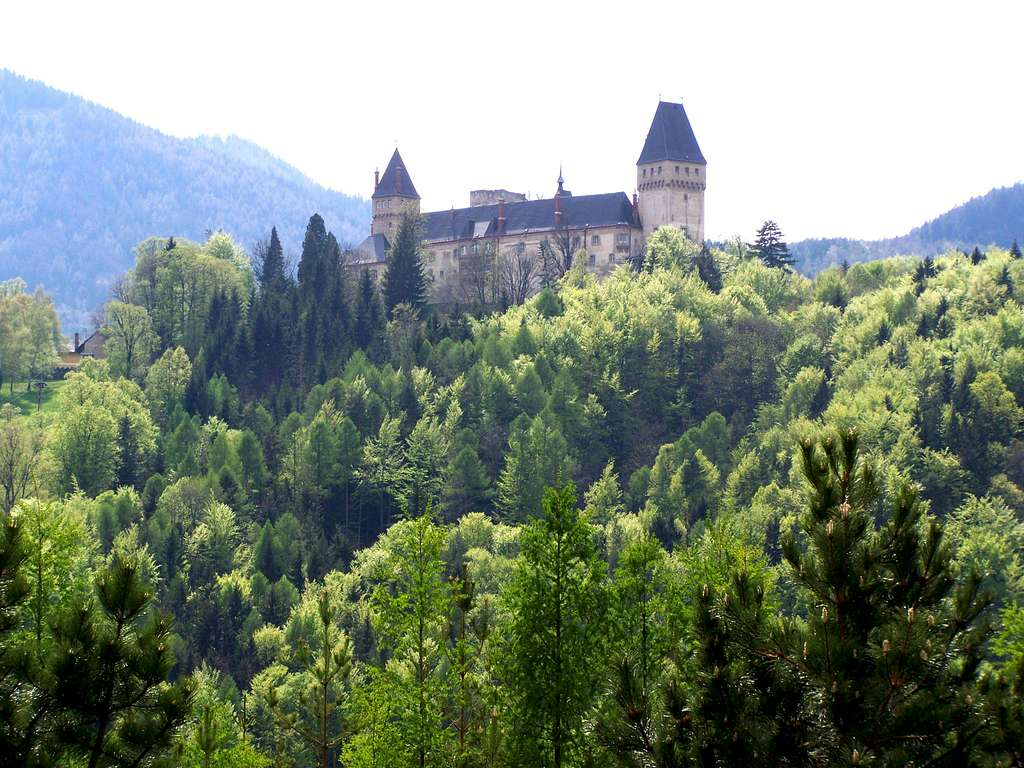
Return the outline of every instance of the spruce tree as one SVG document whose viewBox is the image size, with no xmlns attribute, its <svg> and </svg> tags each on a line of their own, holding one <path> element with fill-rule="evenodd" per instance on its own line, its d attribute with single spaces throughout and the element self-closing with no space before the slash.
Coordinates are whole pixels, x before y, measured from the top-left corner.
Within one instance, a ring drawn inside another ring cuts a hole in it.
<svg viewBox="0 0 1024 768">
<path fill-rule="evenodd" d="M 768 220 L 758 230 L 752 249 L 765 266 L 787 270 L 791 268 L 794 262 L 779 226 L 774 221 Z"/>
<path fill-rule="evenodd" d="M 377 346 L 384 326 L 384 314 L 379 293 L 368 269 L 363 269 L 361 273 L 357 293 L 356 306 L 353 328 L 353 336 L 355 345 L 369 353 Z"/>
<path fill-rule="evenodd" d="M 313 214 L 309 220 L 304 237 L 297 275 L 300 289 L 304 296 L 308 296 L 316 291 L 318 278 L 321 277 L 322 263 L 326 256 L 327 239 L 328 235 L 323 219 L 319 214 Z"/>
<path fill-rule="evenodd" d="M 980 250 L 979 247 L 975 246 L 970 256 L 970 258 L 972 265 L 976 266 L 981 263 L 984 258 L 984 256 Z"/>
<path fill-rule="evenodd" d="M 1010 256 L 1015 259 L 1020 259 L 1022 254 L 1020 248 L 1016 239 L 1014 239 L 1011 246 L 1010 251 Z"/>
<path fill-rule="evenodd" d="M 696 269 L 698 274 L 701 279 L 713 293 L 718 293 L 722 290 L 723 284 L 721 272 L 717 262 L 709 248 L 705 245 L 701 249 L 698 254 L 693 257 L 693 265 Z"/>
<path fill-rule="evenodd" d="M 279 290 L 285 281 L 285 266 L 283 249 L 280 242 L 276 227 L 272 227 L 270 239 L 258 270 L 261 290 Z"/>
<path fill-rule="evenodd" d="M 421 234 L 418 220 L 409 214 L 402 218 L 387 258 L 382 289 L 385 306 L 389 316 L 397 305 L 406 304 L 418 310 L 425 306 L 427 297 L 426 281 L 420 251 Z"/>
</svg>

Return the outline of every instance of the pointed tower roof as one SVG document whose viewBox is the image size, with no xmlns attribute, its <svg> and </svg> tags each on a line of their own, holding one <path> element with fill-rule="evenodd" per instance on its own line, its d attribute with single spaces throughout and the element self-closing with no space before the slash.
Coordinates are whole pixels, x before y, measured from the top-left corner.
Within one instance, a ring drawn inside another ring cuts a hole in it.
<svg viewBox="0 0 1024 768">
<path fill-rule="evenodd" d="M 667 160 L 674 160 L 707 165 L 682 104 L 661 101 L 659 103 L 640 157 L 637 163 L 639 165 Z"/>
<path fill-rule="evenodd" d="M 380 178 L 372 197 L 374 198 L 393 197 L 397 196 L 415 199 L 420 199 L 399 152 L 396 148 L 383 174 Z"/>
</svg>

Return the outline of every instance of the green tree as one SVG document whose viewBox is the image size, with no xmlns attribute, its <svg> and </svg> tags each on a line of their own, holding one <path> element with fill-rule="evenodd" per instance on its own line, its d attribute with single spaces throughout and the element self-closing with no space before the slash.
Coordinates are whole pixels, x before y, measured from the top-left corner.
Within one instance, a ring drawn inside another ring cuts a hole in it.
<svg viewBox="0 0 1024 768">
<path fill-rule="evenodd" d="M 170 744 L 176 729 L 189 714 L 191 689 L 186 681 L 166 682 L 174 662 L 170 640 L 172 625 L 169 618 L 152 613 L 153 592 L 146 575 L 148 569 L 143 555 L 115 550 L 96 577 L 96 593 L 93 601 L 68 605 L 53 630 L 56 648 L 47 661 L 45 699 L 52 701 L 56 740 L 52 747 L 40 745 L 89 768 L 149 764 Z"/>
<path fill-rule="evenodd" d="M 389 316 L 397 305 L 406 304 L 418 311 L 426 305 L 427 292 L 420 246 L 421 241 L 420 224 L 415 217 L 407 215 L 402 218 L 387 257 L 382 289 L 384 303 Z"/>
<path fill-rule="evenodd" d="M 352 665 L 351 647 L 348 637 L 337 628 L 337 612 L 326 589 L 322 589 L 317 600 L 317 627 L 315 643 L 311 646 L 301 639 L 294 655 L 301 666 L 304 679 L 303 694 L 297 706 L 286 708 L 276 687 L 268 686 L 264 694 L 267 704 L 281 728 L 293 733 L 315 752 L 319 768 L 329 768 L 331 757 L 342 744 L 344 734 L 341 726 L 340 707 L 345 696 Z"/>
<path fill-rule="evenodd" d="M 784 240 L 782 232 L 778 224 L 770 220 L 764 222 L 757 232 L 754 243 L 751 247 L 753 251 L 765 266 L 786 270 L 791 269 L 794 261 Z"/>
<path fill-rule="evenodd" d="M 115 374 L 135 379 L 141 378 L 157 345 L 158 340 L 154 332 L 148 312 L 142 307 L 114 300 L 106 304 L 104 322 L 101 330 L 106 338 L 105 348 L 112 370 Z"/>
<path fill-rule="evenodd" d="M 604 583 L 605 568 L 595 549 L 591 527 L 577 509 L 574 485 L 570 483 L 559 490 L 549 489 L 544 494 L 544 516 L 532 520 L 522 532 L 522 552 L 502 599 L 509 618 L 503 633 L 504 657 L 502 676 L 508 693 L 510 713 L 508 751 L 512 764 L 561 766 L 578 763 L 585 748 L 584 715 L 592 705 L 600 678 L 607 598 Z"/>
<path fill-rule="evenodd" d="M 418 766 L 442 764 L 450 750 L 449 737 L 444 721 L 444 706 L 448 689 L 446 652 L 448 648 L 449 614 L 451 603 L 450 587 L 444 576 L 443 548 L 446 540 L 446 531 L 435 524 L 429 511 L 413 519 L 398 523 L 389 530 L 382 541 L 386 559 L 371 599 L 375 626 L 381 647 L 391 658 L 385 668 L 391 695 L 396 704 L 395 715 Z"/>
</svg>

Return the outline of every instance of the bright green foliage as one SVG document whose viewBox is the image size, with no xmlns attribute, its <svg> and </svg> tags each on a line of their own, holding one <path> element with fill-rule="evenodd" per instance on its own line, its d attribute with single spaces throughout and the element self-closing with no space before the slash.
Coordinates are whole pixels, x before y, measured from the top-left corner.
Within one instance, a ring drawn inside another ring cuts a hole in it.
<svg viewBox="0 0 1024 768">
<path fill-rule="evenodd" d="M 118 301 L 110 301 L 105 308 L 105 320 L 101 330 L 106 338 L 105 348 L 113 373 L 135 379 L 139 378 L 148 366 L 153 351 L 156 347 L 158 340 L 153 330 L 149 315 L 143 307 Z"/>
<path fill-rule="evenodd" d="M 146 377 L 146 394 L 155 422 L 162 427 L 166 427 L 176 407 L 182 404 L 186 389 L 192 374 L 192 365 L 184 349 L 179 347 L 165 351 L 150 367 Z"/>
<path fill-rule="evenodd" d="M 322 590 L 317 601 L 317 621 L 315 639 L 308 645 L 303 638 L 292 652 L 299 668 L 297 681 L 267 681 L 263 693 L 266 703 L 279 727 L 296 736 L 307 745 L 316 758 L 318 768 L 329 768 L 331 757 L 343 742 L 340 707 L 346 692 L 352 665 L 351 649 L 348 637 L 336 627 L 337 611 L 327 590 Z M 294 688 L 297 682 L 299 691 L 297 701 L 284 703 L 280 689 L 284 684 Z"/>
<path fill-rule="evenodd" d="M 446 537 L 445 530 L 434 524 L 429 512 L 397 524 L 378 542 L 384 557 L 371 573 L 375 583 L 371 598 L 374 627 L 385 655 L 383 684 L 392 703 L 393 714 L 414 764 L 420 766 L 442 764 L 451 750 L 451 734 L 445 726 L 445 707 L 450 683 L 447 659 L 451 590 L 444 576 L 444 563 L 441 557 Z"/>
<path fill-rule="evenodd" d="M 597 554 L 590 525 L 577 509 L 575 489 L 571 483 L 559 489 L 545 491 L 543 517 L 534 518 L 522 532 L 522 551 L 512 578 L 502 597 L 509 618 L 502 630 L 502 677 L 507 690 L 509 715 L 508 758 L 514 765 L 578 765 L 587 748 L 583 719 L 601 678 L 599 661 L 603 651 L 607 602 L 603 563 Z"/>
</svg>

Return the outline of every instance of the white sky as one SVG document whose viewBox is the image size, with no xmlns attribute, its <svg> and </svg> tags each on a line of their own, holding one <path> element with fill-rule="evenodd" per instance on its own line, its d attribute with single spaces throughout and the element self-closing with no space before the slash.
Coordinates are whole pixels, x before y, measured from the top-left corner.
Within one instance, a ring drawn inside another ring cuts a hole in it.
<svg viewBox="0 0 1024 768">
<path fill-rule="evenodd" d="M 623 2 L 371 2 L 70 2 L 14 0 L 0 4 L 0 66 L 68 90 L 172 135 L 235 134 L 253 140 L 328 187 L 368 197 L 375 166 L 382 170 L 397 142 L 427 210 L 467 205 L 470 188 L 493 187 L 550 195 L 561 161 L 568 188 L 578 193 L 634 190 L 635 165 L 658 99 L 683 100 L 708 163 L 707 236 L 751 235 L 762 219 L 776 218 L 791 241 L 811 236 L 896 236 L 974 195 L 1024 179 L 1024 3 L 1017 1 L 889 2 Z"/>
</svg>

